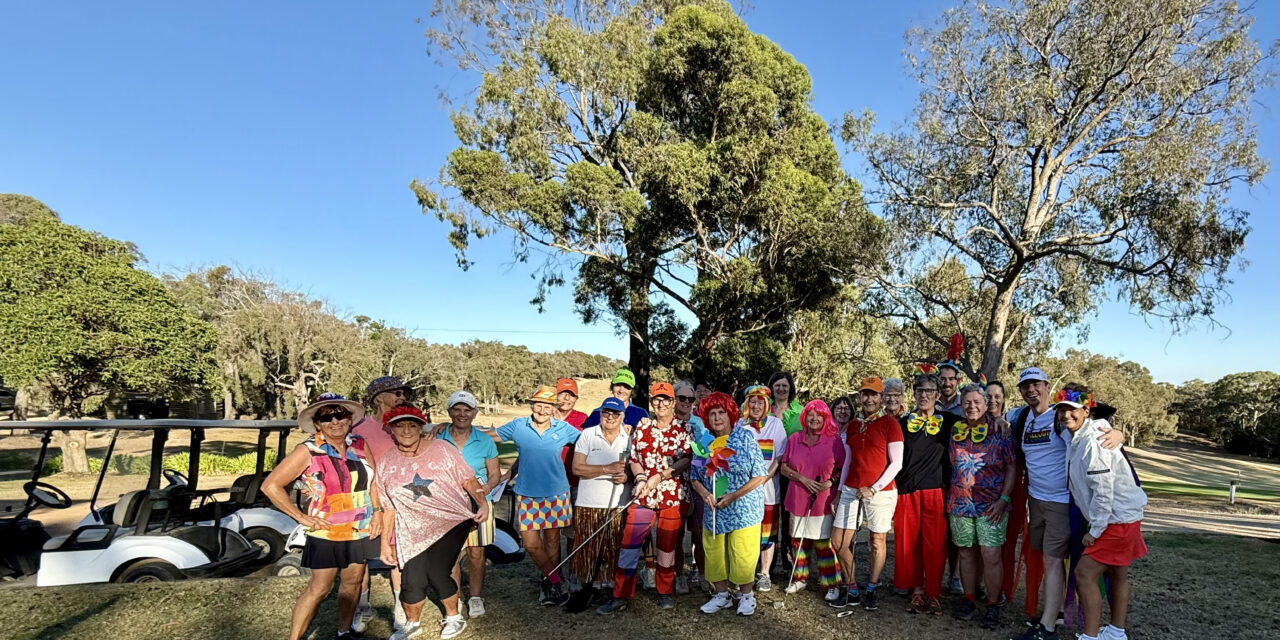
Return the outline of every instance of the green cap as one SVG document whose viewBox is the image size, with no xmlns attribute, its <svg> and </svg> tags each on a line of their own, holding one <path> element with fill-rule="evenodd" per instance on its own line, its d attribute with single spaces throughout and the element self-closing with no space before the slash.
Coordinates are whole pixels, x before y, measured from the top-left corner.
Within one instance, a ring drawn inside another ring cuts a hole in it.
<svg viewBox="0 0 1280 640">
<path fill-rule="evenodd" d="M 611 381 L 611 385 L 624 384 L 630 387 L 634 388 L 636 383 L 635 376 L 629 369 L 621 368 L 615 374 Z"/>
</svg>

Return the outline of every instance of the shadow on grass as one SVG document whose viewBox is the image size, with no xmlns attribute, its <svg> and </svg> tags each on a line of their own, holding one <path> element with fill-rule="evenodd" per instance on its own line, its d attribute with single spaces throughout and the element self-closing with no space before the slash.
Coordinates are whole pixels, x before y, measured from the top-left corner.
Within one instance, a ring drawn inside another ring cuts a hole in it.
<svg viewBox="0 0 1280 640">
<path fill-rule="evenodd" d="M 32 640 L 53 640 L 65 637 L 67 633 L 83 622 L 96 616 L 115 605 L 121 596 L 115 596 L 94 606 L 88 607 L 76 614 L 52 626 L 45 629 L 35 636 Z"/>
</svg>

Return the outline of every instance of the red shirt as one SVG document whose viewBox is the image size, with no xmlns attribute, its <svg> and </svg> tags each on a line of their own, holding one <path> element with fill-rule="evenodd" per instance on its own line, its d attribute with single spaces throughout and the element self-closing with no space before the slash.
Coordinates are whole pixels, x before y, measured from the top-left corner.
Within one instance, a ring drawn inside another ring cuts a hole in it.
<svg viewBox="0 0 1280 640">
<path fill-rule="evenodd" d="M 846 441 L 851 453 L 848 475 L 845 482 L 846 486 L 856 489 L 873 485 L 884 472 L 889 463 L 888 445 L 892 442 L 900 442 L 904 440 L 897 418 L 878 412 L 868 422 L 855 418 L 848 424 Z M 881 490 L 890 490 L 895 489 L 894 481 L 890 481 Z"/>
<path fill-rule="evenodd" d="M 672 422 L 666 429 L 660 430 L 655 419 L 644 417 L 632 432 L 630 461 L 641 466 L 645 474 L 652 477 L 671 467 L 680 458 L 690 455 L 691 439 L 685 425 L 678 419 L 673 418 Z M 655 510 L 662 510 L 679 506 L 684 497 L 684 485 L 681 480 L 681 476 L 677 475 L 660 482 L 654 492 L 639 501 L 640 506 Z"/>
<path fill-rule="evenodd" d="M 566 477 L 571 487 L 576 487 L 578 483 L 578 477 L 573 472 L 572 468 L 575 450 L 573 445 L 568 445 L 562 449 L 561 455 L 566 471 Z M 583 431 L 583 425 L 588 415 L 580 411 L 572 410 L 563 420 L 568 423 L 579 431 Z"/>
</svg>

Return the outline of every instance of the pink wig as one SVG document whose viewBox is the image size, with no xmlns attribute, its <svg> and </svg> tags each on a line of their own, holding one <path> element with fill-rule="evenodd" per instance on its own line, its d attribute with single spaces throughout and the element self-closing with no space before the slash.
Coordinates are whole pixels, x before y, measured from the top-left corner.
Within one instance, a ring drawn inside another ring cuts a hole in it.
<svg viewBox="0 0 1280 640">
<path fill-rule="evenodd" d="M 834 436 L 838 434 L 838 430 L 830 410 L 826 403 L 820 399 L 815 399 L 806 404 L 801 413 L 799 418 L 802 429 L 807 430 L 807 418 L 810 413 L 816 413 L 823 417 L 823 423 L 822 434 Z"/>
</svg>

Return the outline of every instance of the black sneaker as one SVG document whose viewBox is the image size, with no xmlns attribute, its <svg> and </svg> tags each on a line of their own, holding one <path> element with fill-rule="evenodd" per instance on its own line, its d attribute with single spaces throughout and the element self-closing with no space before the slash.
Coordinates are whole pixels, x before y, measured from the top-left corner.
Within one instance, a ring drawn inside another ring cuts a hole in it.
<svg viewBox="0 0 1280 640">
<path fill-rule="evenodd" d="M 364 636 L 352 630 L 346 631 L 339 631 L 334 635 L 334 640 L 364 640 Z"/>
<path fill-rule="evenodd" d="M 1002 626 L 1002 605 L 995 603 L 989 603 L 983 616 L 981 624 L 984 629 L 993 630 Z"/>
<path fill-rule="evenodd" d="M 551 582 L 545 578 L 539 582 L 539 589 L 540 589 L 538 601 L 540 605 L 548 605 L 552 604 L 551 591 Z"/>
<path fill-rule="evenodd" d="M 661 609 L 669 609 L 674 607 L 675 603 L 673 597 L 668 594 L 659 594 L 657 601 L 657 606 Z"/>
<path fill-rule="evenodd" d="M 1046 630 L 1041 623 L 1037 622 L 1033 626 L 1019 635 L 1011 637 L 1009 640 L 1058 640 L 1058 634 L 1056 629 L 1052 631 Z"/>
<path fill-rule="evenodd" d="M 830 607 L 837 608 L 844 608 L 852 604 L 850 601 L 850 596 L 848 590 L 844 588 L 840 588 L 840 592 L 833 600 L 829 600 L 827 603 Z"/>
<path fill-rule="evenodd" d="M 861 604 L 864 609 L 870 611 L 874 611 L 878 609 L 877 594 L 877 590 L 869 590 L 861 596 Z"/>
<path fill-rule="evenodd" d="M 550 600 L 547 604 L 558 606 L 564 605 L 569 600 L 569 594 L 565 591 L 563 582 L 558 582 L 551 585 L 550 594 Z"/>
<path fill-rule="evenodd" d="M 962 598 L 956 604 L 952 615 L 957 619 L 964 621 L 970 621 L 976 618 L 979 612 L 975 603 L 967 598 Z"/>
</svg>

